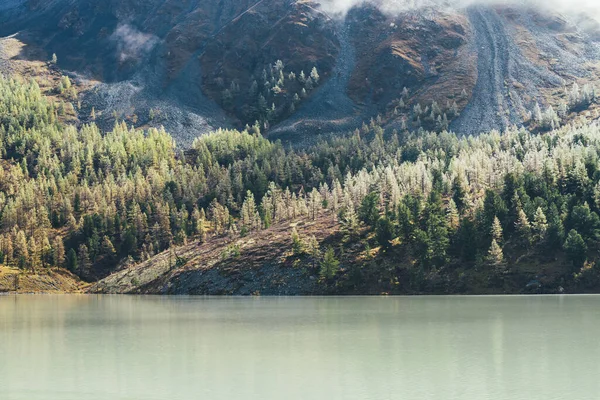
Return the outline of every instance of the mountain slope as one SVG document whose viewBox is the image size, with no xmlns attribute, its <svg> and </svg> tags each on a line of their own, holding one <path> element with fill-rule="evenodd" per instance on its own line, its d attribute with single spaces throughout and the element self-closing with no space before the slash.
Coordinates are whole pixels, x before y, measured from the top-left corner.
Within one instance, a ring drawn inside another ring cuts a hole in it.
<svg viewBox="0 0 600 400">
<path fill-rule="evenodd" d="M 46 62 L 56 52 L 60 69 L 97 87 L 82 94 L 81 122 L 89 121 L 92 109 L 96 110 L 97 122 L 108 129 L 121 118 L 136 126 L 163 125 L 183 144 L 189 144 L 194 137 L 217 127 L 253 125 L 257 120 L 263 133 L 299 142 L 321 132 L 348 131 L 375 117 L 389 129 L 451 129 L 462 134 L 474 134 L 481 130 L 504 129 L 513 124 L 540 128 L 543 124 L 533 113 L 538 102 L 542 111 L 570 102 L 568 92 L 576 82 L 581 87 L 598 82 L 600 53 L 598 23 L 588 17 L 560 15 L 526 6 L 505 6 L 473 5 L 466 8 L 420 8 L 389 14 L 372 5 L 355 6 L 345 16 L 328 15 L 316 0 L 176 0 L 127 1 L 57 0 L 42 2 L 35 0 L 4 1 L 0 13 L 0 36 L 15 35 L 30 51 L 20 57 Z M 591 103 L 559 116 L 563 123 L 596 108 Z M 319 78 L 309 77 L 314 66 Z"/>
</svg>

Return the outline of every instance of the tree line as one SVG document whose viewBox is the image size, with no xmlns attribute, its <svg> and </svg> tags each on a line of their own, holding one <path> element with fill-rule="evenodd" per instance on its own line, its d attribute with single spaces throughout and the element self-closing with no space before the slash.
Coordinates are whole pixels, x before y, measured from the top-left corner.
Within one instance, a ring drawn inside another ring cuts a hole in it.
<svg viewBox="0 0 600 400">
<path fill-rule="evenodd" d="M 518 261 L 514 255 L 543 254 L 566 258 L 565 277 L 593 280 L 600 232 L 600 174 L 598 162 L 600 127 L 595 123 L 574 123 L 539 135 L 516 127 L 503 133 L 493 131 L 476 137 L 460 137 L 448 132 L 386 132 L 374 121 L 347 135 L 326 138 L 304 149 L 290 149 L 262 137 L 258 124 L 244 131 L 220 130 L 198 138 L 189 150 L 181 151 L 163 129 L 151 129 L 144 133 L 117 122 L 111 132 L 101 132 L 95 125 L 73 126 L 62 123 L 56 104 L 44 97 L 35 83 L 0 78 L 0 262 L 29 270 L 62 265 L 89 280 L 104 276 L 126 261 L 143 260 L 192 238 L 202 241 L 214 236 L 241 236 L 299 218 L 319 218 L 325 213 L 335 213 L 347 244 L 360 242 L 383 257 L 414 260 L 415 275 L 425 274 L 458 264 L 489 269 L 500 276 Z M 337 249 L 327 249 L 298 233 L 300 248 L 319 256 L 323 276 L 334 277 L 338 271 Z"/>
</svg>

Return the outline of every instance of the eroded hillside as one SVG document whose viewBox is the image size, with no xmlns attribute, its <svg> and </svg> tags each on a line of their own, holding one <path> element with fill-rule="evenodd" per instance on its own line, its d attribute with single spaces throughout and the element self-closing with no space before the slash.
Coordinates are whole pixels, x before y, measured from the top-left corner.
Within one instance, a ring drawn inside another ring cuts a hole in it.
<svg viewBox="0 0 600 400">
<path fill-rule="evenodd" d="M 14 35 L 27 51 L 3 61 L 4 66 L 14 58 L 46 63 L 56 53 L 60 69 L 85 86 L 96 86 L 81 93 L 78 117 L 83 122 L 95 121 L 109 130 L 120 119 L 139 127 L 164 125 L 185 146 L 196 136 L 218 127 L 254 125 L 273 137 L 301 141 L 323 132 L 342 132 L 356 128 L 373 118 L 390 130 L 453 130 L 464 135 L 521 124 L 544 131 L 582 115 L 595 119 L 595 107 L 588 99 L 595 96 L 594 84 L 598 81 L 600 55 L 598 22 L 582 16 L 563 15 L 522 5 L 503 6 L 473 5 L 466 8 L 421 8 L 390 13 L 372 5 L 356 6 L 343 15 L 330 14 L 315 0 L 207 0 L 127 1 L 55 0 L 48 2 L 21 0 L 2 3 L 0 35 Z M 575 84 L 586 94 L 576 93 Z"/>
</svg>

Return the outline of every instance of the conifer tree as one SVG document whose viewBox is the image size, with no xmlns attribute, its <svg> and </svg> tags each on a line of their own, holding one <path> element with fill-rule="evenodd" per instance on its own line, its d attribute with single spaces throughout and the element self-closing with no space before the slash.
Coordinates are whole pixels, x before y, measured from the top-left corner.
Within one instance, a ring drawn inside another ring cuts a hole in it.
<svg viewBox="0 0 600 400">
<path fill-rule="evenodd" d="M 66 268 L 70 271 L 74 273 L 78 271 L 79 268 L 78 263 L 78 258 L 76 253 L 74 249 L 72 248 L 68 250 L 66 261 Z"/>
<path fill-rule="evenodd" d="M 77 264 L 79 274 L 84 277 L 90 277 L 91 269 L 92 264 L 90 259 L 88 247 L 84 244 L 80 244 L 77 256 L 77 261 L 76 266 Z"/>
<path fill-rule="evenodd" d="M 455 233 L 458 229 L 460 224 L 460 217 L 458 209 L 453 199 L 450 199 L 447 208 L 446 213 L 448 226 L 451 231 Z"/>
<path fill-rule="evenodd" d="M 582 268 L 587 258 L 587 246 L 584 240 L 580 234 L 575 230 L 571 230 L 567 236 L 566 240 L 564 244 L 564 248 L 569 258 L 572 262 L 576 271 Z"/>
<path fill-rule="evenodd" d="M 495 240 L 498 245 L 502 243 L 503 243 L 503 230 L 500 221 L 497 216 L 495 216 L 493 222 L 491 229 L 491 235 L 493 240 Z"/>
<path fill-rule="evenodd" d="M 293 254 L 297 256 L 303 254 L 305 249 L 305 245 L 303 241 L 301 239 L 295 227 L 292 230 L 291 234 L 292 244 L 292 248 Z"/>
<path fill-rule="evenodd" d="M 112 242 L 109 237 L 105 235 L 102 240 L 102 244 L 101 246 L 102 250 L 102 254 L 106 257 L 107 261 L 111 263 L 115 261 L 117 254 L 117 253 Z"/>
<path fill-rule="evenodd" d="M 359 234 L 360 226 L 358 217 L 356 213 L 352 204 L 350 203 L 343 211 L 340 219 L 341 229 L 344 235 L 345 240 L 350 240 L 356 238 Z"/>
<path fill-rule="evenodd" d="M 29 251 L 25 234 L 21 229 L 17 234 L 15 239 L 14 246 L 14 254 L 17 261 L 18 268 L 24 269 L 26 267 L 29 260 Z"/>
<path fill-rule="evenodd" d="M 542 207 L 538 207 L 534 216 L 532 224 L 531 224 L 534 237 L 537 242 L 542 241 L 545 239 L 548 228 L 548 225 L 546 216 L 541 208 Z"/>
<path fill-rule="evenodd" d="M 394 237 L 394 228 L 390 220 L 385 217 L 381 217 L 377 223 L 376 228 L 376 237 L 378 242 L 381 246 L 384 251 L 388 250 L 391 246 L 391 242 Z"/>
<path fill-rule="evenodd" d="M 309 256 L 310 256 L 313 270 L 316 268 L 316 265 L 321 256 L 321 251 L 319 243 L 317 239 L 314 235 L 311 235 L 308 240 L 306 244 L 306 251 Z"/>
<path fill-rule="evenodd" d="M 504 257 L 503 252 L 501 248 L 495 239 L 493 239 L 490 248 L 488 252 L 487 259 L 488 264 L 493 267 L 497 270 L 499 270 L 503 267 L 504 263 Z"/>
<path fill-rule="evenodd" d="M 247 191 L 246 198 L 242 206 L 241 217 L 241 221 L 243 226 L 251 230 L 257 228 L 257 223 L 256 219 L 257 211 L 254 195 L 249 191 Z"/>
<path fill-rule="evenodd" d="M 316 68 L 317 67 L 313 67 L 311 71 L 310 77 L 315 84 L 317 84 L 319 83 L 320 77 Z"/>
<path fill-rule="evenodd" d="M 527 246 L 531 243 L 531 226 L 525 213 L 522 209 L 519 209 L 518 212 L 517 220 L 515 224 L 515 230 L 522 242 L 521 243 L 522 245 Z"/>
<path fill-rule="evenodd" d="M 325 253 L 324 258 L 320 265 L 320 274 L 322 278 L 328 279 L 332 279 L 337 273 L 339 269 L 339 260 L 336 258 L 334 250 L 332 247 L 329 247 Z"/>
</svg>

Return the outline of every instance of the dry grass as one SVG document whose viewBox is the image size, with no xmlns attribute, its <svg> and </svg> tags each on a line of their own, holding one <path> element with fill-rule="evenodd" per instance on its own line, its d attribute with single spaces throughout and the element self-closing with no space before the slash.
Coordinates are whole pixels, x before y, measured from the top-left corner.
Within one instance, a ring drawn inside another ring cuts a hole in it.
<svg viewBox="0 0 600 400">
<path fill-rule="evenodd" d="M 65 270 L 56 268 L 48 269 L 41 269 L 35 273 L 27 272 L 17 269 L 4 266 L 0 266 L 0 293 L 4 292 L 27 293 L 75 293 L 82 292 L 85 288 L 85 284 L 79 280 L 76 276 Z"/>
<path fill-rule="evenodd" d="M 324 245 L 334 239 L 339 227 L 332 213 L 326 213 L 315 220 L 305 219 L 277 224 L 265 230 L 250 233 L 243 237 L 230 238 L 213 237 L 202 243 L 196 240 L 162 253 L 146 261 L 132 265 L 114 273 L 89 289 L 93 292 L 111 292 L 126 293 L 136 291 L 143 287 L 145 292 L 159 293 L 161 288 L 179 276 L 192 272 L 205 272 L 213 270 L 221 271 L 224 275 L 231 276 L 243 271 L 259 271 L 266 265 L 278 264 L 282 269 L 293 268 L 295 259 L 290 252 L 292 227 L 296 228 L 301 238 L 305 240 L 313 235 Z M 179 258 L 180 265 L 176 265 Z"/>
</svg>

